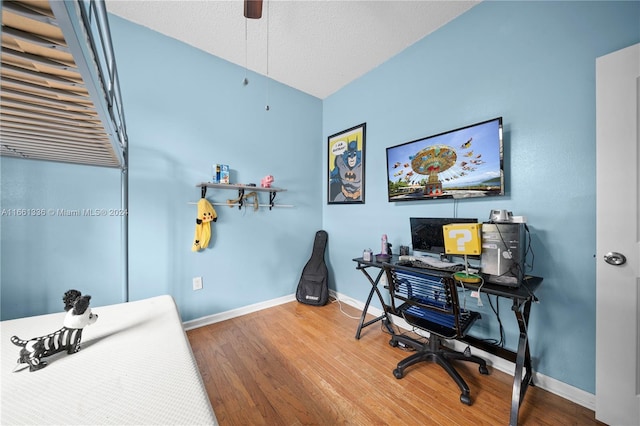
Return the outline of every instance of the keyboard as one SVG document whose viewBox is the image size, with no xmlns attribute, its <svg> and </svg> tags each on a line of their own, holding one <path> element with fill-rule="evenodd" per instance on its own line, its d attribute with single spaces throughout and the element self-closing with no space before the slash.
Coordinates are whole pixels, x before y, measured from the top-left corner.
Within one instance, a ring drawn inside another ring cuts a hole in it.
<svg viewBox="0 0 640 426">
<path fill-rule="evenodd" d="M 399 258 L 399 264 L 401 265 L 427 269 L 432 269 L 450 272 L 456 272 L 464 270 L 464 266 L 462 263 L 454 262 L 446 262 L 430 256 L 421 256 L 401 255 Z"/>
</svg>

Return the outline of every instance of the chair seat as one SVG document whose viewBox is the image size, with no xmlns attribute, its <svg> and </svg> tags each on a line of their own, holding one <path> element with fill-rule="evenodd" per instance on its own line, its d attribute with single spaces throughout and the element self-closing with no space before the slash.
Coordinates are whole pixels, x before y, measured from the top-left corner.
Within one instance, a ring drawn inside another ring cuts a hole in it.
<svg viewBox="0 0 640 426">
<path fill-rule="evenodd" d="M 476 320 L 482 317 L 478 312 L 465 310 L 461 310 L 459 318 L 460 336 L 455 326 L 455 315 L 424 309 L 410 302 L 405 302 L 398 308 L 398 312 L 403 316 L 408 323 L 420 328 L 427 330 L 448 339 L 453 339 L 459 337 L 463 337 Z"/>
</svg>

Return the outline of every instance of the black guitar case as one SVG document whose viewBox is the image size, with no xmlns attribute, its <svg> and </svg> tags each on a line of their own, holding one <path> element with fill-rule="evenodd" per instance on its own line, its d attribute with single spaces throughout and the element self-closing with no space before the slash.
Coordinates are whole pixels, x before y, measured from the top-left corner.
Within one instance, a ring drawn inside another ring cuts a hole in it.
<svg viewBox="0 0 640 426">
<path fill-rule="evenodd" d="M 318 306 L 324 306 L 328 301 L 329 294 L 328 287 L 328 270 L 324 260 L 324 255 L 328 238 L 327 231 L 321 230 L 316 232 L 312 253 L 310 258 L 304 267 L 297 287 L 296 296 L 297 301 L 301 303 Z"/>
</svg>

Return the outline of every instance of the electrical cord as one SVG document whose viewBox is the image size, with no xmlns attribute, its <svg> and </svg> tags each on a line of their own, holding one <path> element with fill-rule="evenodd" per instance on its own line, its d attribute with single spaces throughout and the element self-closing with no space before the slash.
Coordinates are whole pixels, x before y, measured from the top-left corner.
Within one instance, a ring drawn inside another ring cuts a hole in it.
<svg viewBox="0 0 640 426">
<path fill-rule="evenodd" d="M 385 333 L 391 335 L 395 334 L 408 337 L 417 341 L 424 344 L 422 341 L 411 336 L 404 332 L 400 333 L 399 328 L 389 321 L 388 326 L 398 330 L 397 332 L 391 333 L 389 331 L 383 320 L 380 325 L 381 330 Z M 340 312 L 344 315 L 351 319 L 359 320 L 361 316 L 353 316 L 349 314 L 343 309 L 342 305 L 342 301 L 335 297 L 331 297 L 331 304 L 338 302 Z M 415 351 L 414 347 L 403 345 L 398 345 L 399 349 L 409 352 Z M 421 336 L 417 333 L 415 333 L 415 326 L 413 329 L 415 335 Z M 422 339 L 426 339 L 422 335 Z"/>
<path fill-rule="evenodd" d="M 531 244 L 531 237 L 529 229 L 527 225 L 525 223 L 525 228 L 528 242 L 526 251 L 525 252 L 525 265 L 526 263 L 526 259 L 530 252 L 531 256 L 531 261 L 530 265 L 526 264 L 529 266 L 529 271 L 532 271 L 534 266 L 535 258 L 535 254 L 533 251 Z"/>
<path fill-rule="evenodd" d="M 353 316 L 349 314 L 343 309 L 342 303 L 337 297 L 330 303 L 338 303 L 340 312 L 344 315 L 351 319 L 360 319 L 360 316 Z"/>
<path fill-rule="evenodd" d="M 463 310 L 466 310 L 466 287 L 465 287 L 463 282 L 461 281 L 459 281 L 460 284 L 462 288 L 463 298 L 463 302 L 462 306 Z"/>
<path fill-rule="evenodd" d="M 492 303 L 490 295 L 487 295 L 488 300 L 491 308 L 495 315 L 499 325 L 500 340 L 496 342 L 496 341 L 496 339 L 491 339 L 487 341 L 492 341 L 497 343 L 496 344 L 501 347 L 504 347 L 506 339 L 505 338 L 505 333 L 503 325 L 500 317 L 499 310 L 499 300 L 497 295 L 496 298 L 496 308 Z"/>
<path fill-rule="evenodd" d="M 399 327 L 390 322 L 385 326 L 384 319 L 381 323 L 380 328 L 382 332 L 392 336 L 396 335 L 405 337 L 416 341 L 423 345 L 427 343 L 426 337 L 422 336 L 416 332 L 416 328 L 414 326 L 411 332 L 416 335 L 420 337 L 419 339 L 413 336 L 409 335 L 409 332 L 401 332 Z M 397 347 L 402 350 L 408 352 L 412 352 L 416 350 L 416 349 L 410 346 L 403 344 L 399 343 Z M 393 328 L 393 332 L 389 332 L 389 328 Z"/>
<path fill-rule="evenodd" d="M 487 294 L 487 298 L 490 306 L 495 315 L 499 325 L 500 341 L 494 338 L 488 339 L 479 339 L 485 342 L 495 344 L 504 347 L 505 341 L 505 333 L 503 325 L 501 319 L 499 315 L 499 300 L 497 295 L 496 300 L 497 309 L 493 304 L 491 298 L 489 294 Z M 463 282 L 459 281 L 460 285 L 463 296 L 462 309 L 466 311 L 466 292 L 467 290 Z M 477 290 L 478 294 L 479 306 L 483 306 L 481 305 L 480 298 L 482 294 L 481 290 L 485 282 L 483 278 L 481 283 Z"/>
</svg>

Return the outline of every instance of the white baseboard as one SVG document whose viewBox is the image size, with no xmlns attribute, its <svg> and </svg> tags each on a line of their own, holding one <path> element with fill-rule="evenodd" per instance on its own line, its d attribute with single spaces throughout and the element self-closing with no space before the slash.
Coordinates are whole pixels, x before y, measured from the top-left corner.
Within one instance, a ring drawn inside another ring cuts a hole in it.
<svg viewBox="0 0 640 426">
<path fill-rule="evenodd" d="M 555 394 L 591 410 L 595 410 L 595 395 L 569 385 L 555 379 L 533 371 L 533 382 L 535 386 Z M 185 330 L 189 330 L 237 317 L 296 300 L 295 294 L 289 295 L 216 314 L 184 322 L 183 326 Z M 489 365 L 498 370 L 513 376 L 516 364 L 475 348 L 476 354 L 485 359 Z M 364 307 L 364 303 L 330 289 L 330 296 L 361 311 Z M 401 318 L 394 316 L 394 325 L 407 330 L 412 330 L 412 327 Z M 371 305 L 367 312 L 375 317 L 382 315 L 383 311 Z M 463 342 L 454 342 L 454 349 L 463 351 L 466 346 Z"/>
<path fill-rule="evenodd" d="M 203 317 L 193 320 L 183 322 L 183 327 L 185 330 L 189 330 L 219 322 L 244 315 L 296 300 L 295 298 L 295 294 L 291 294 L 274 299 L 246 306 L 223 312 Z"/>
<path fill-rule="evenodd" d="M 532 377 L 535 386 L 548 391 L 591 410 L 595 410 L 595 395 L 582 390 L 557 380 L 551 377 L 532 371 Z M 485 359 L 489 365 L 496 369 L 512 376 L 515 369 L 515 364 L 511 362 L 476 348 L 474 348 L 474 354 L 479 356 Z M 340 301 L 360 310 L 364 309 L 364 303 L 330 290 L 330 295 Z M 406 323 L 402 318 L 393 316 L 394 325 L 406 330 L 411 330 L 414 328 Z M 375 317 L 382 315 L 383 311 L 379 308 L 370 306 L 367 312 Z M 463 351 L 467 344 L 455 341 L 453 346 L 455 350 Z M 427 332 L 425 337 L 429 337 Z"/>
</svg>

